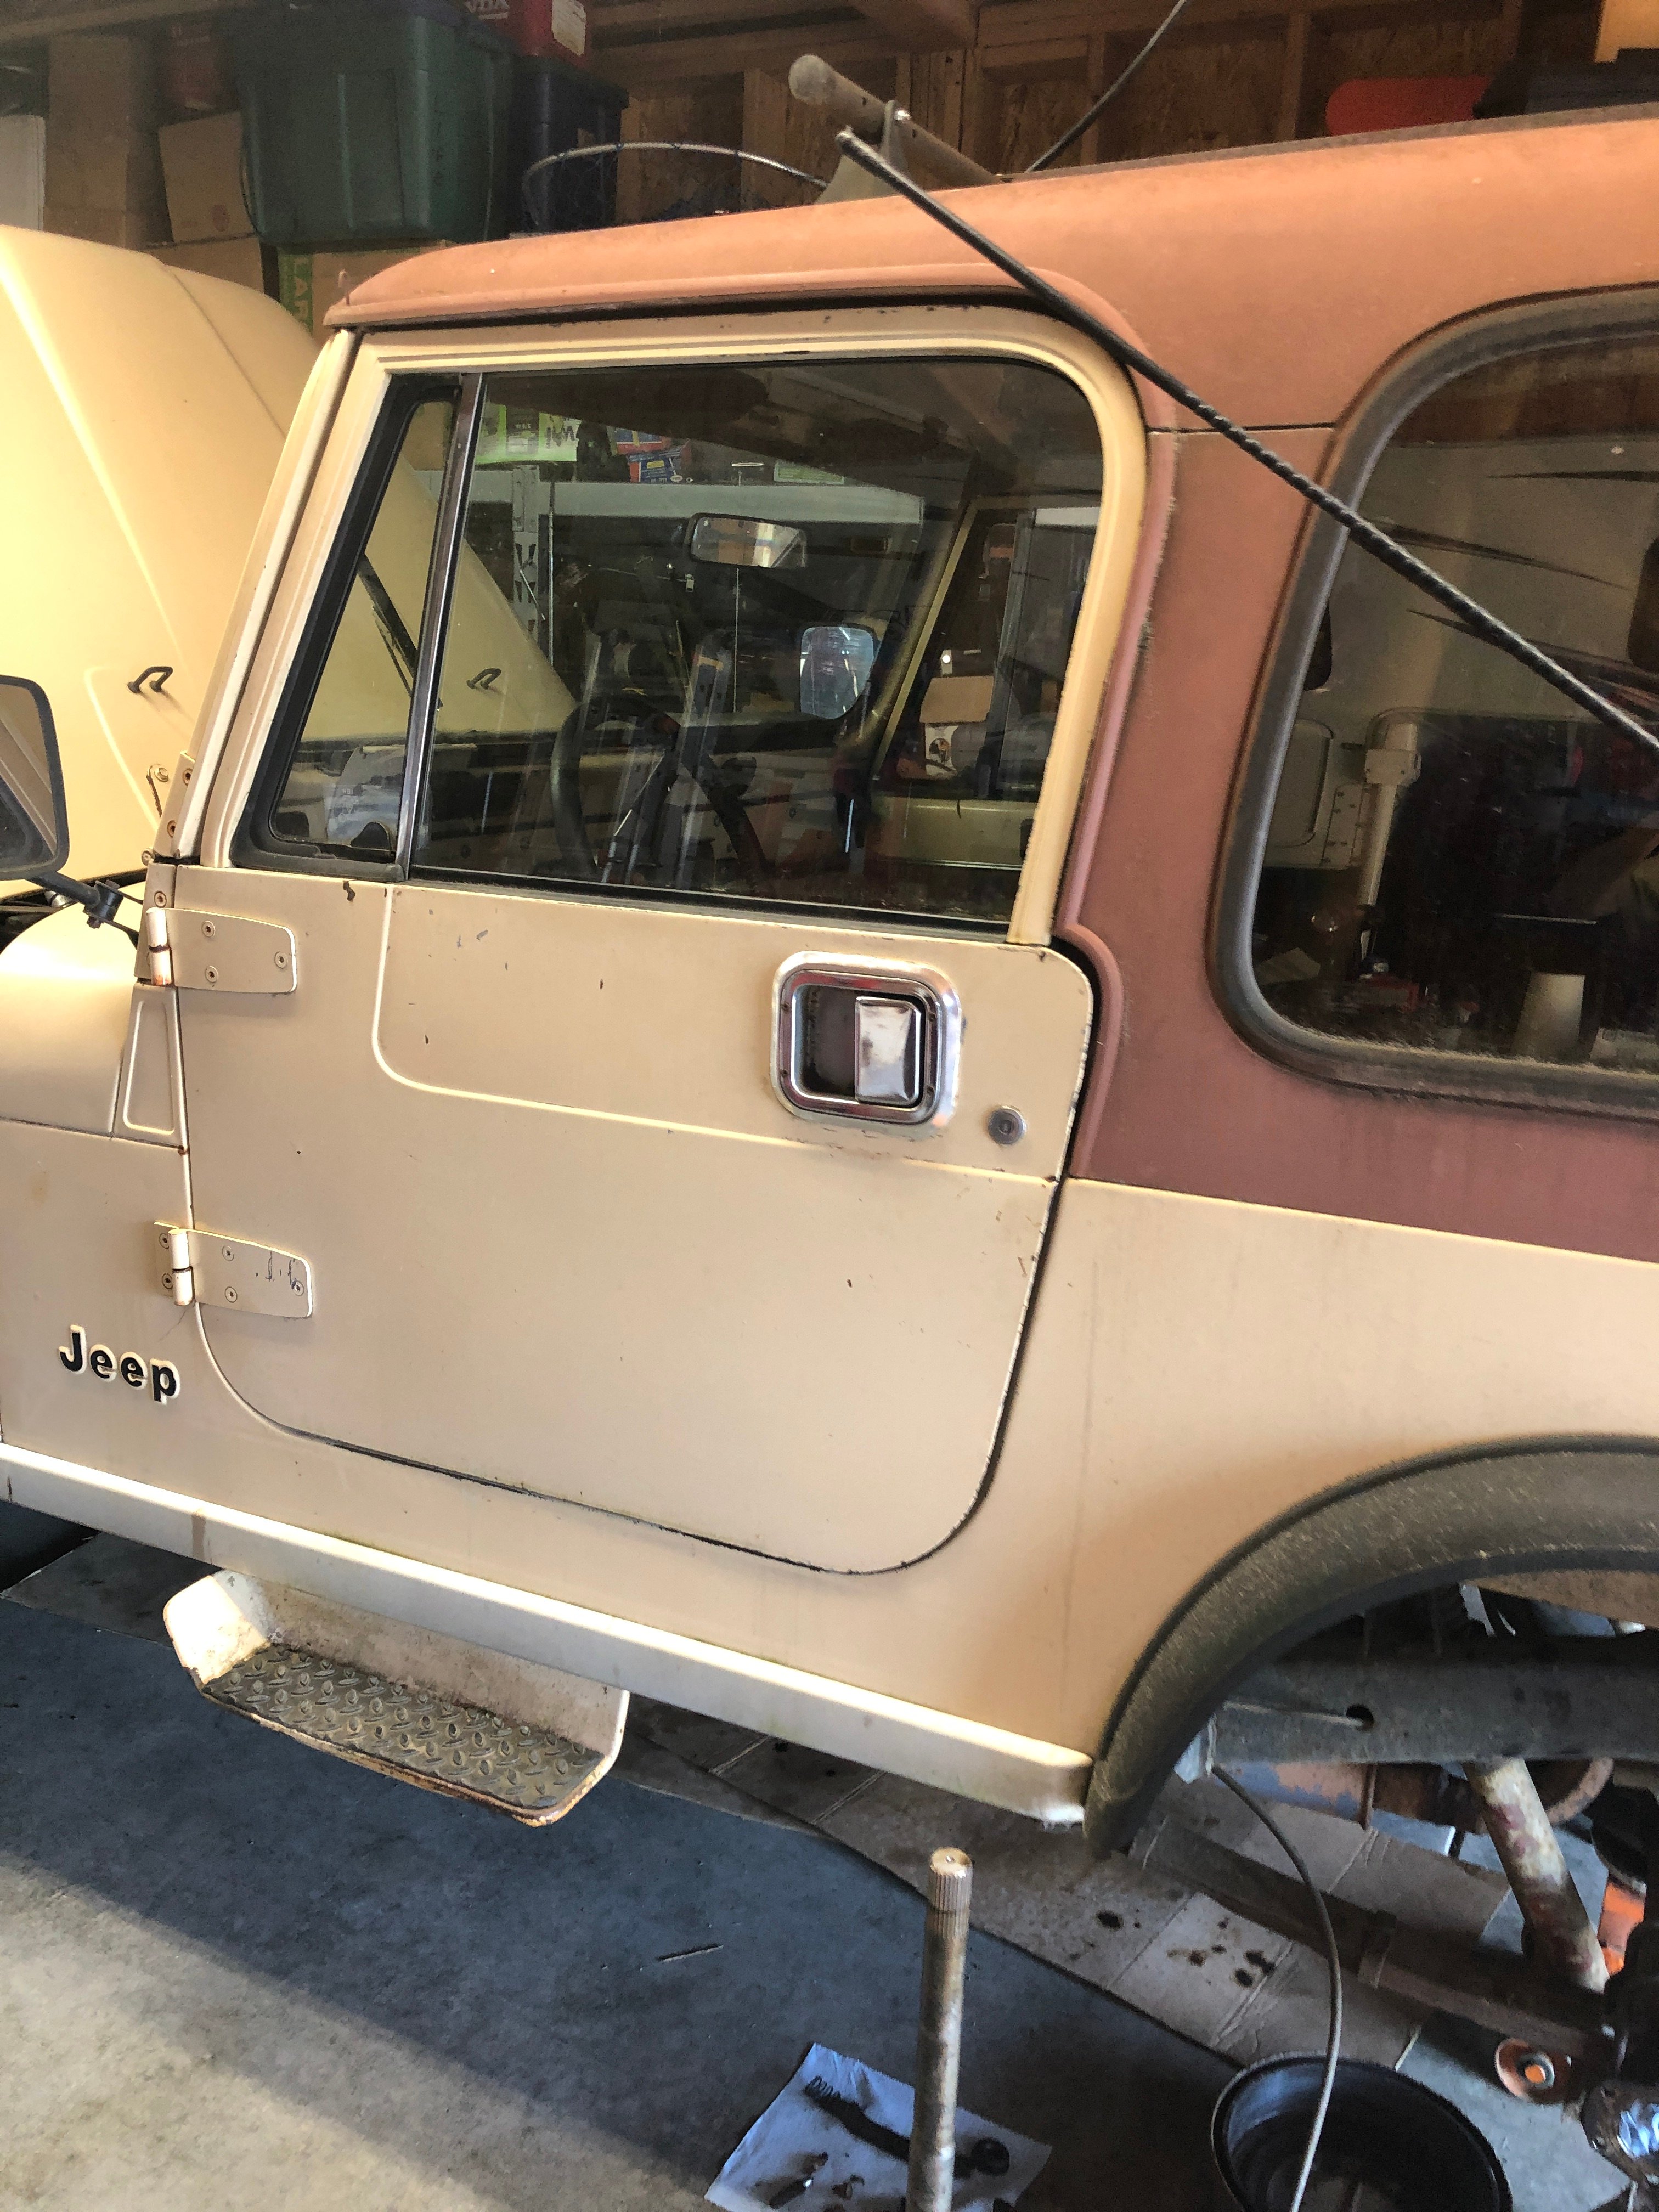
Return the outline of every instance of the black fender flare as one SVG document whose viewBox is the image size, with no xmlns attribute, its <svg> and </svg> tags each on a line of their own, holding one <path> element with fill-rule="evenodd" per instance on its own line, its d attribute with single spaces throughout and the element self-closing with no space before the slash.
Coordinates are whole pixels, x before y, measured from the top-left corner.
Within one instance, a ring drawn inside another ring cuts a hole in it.
<svg viewBox="0 0 1659 2212">
<path fill-rule="evenodd" d="M 1103 1852 L 1127 1844 L 1175 1765 L 1219 1702 L 1252 1673 L 1302 1640 L 1358 1610 L 1447 1583 L 1491 1580 L 1504 1573 L 1593 1570 L 1659 1573 L 1659 1440 L 1545 1439 L 1463 1451 L 1386 1468 L 1309 1500 L 1255 1534 L 1210 1571 L 1164 1623 L 1117 1699 L 1091 1776 L 1084 1830 L 1093 1849 Z"/>
</svg>

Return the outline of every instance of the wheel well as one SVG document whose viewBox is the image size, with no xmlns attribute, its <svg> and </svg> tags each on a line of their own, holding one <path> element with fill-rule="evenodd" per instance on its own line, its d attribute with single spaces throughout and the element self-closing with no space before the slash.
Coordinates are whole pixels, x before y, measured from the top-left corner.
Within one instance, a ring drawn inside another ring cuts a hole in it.
<svg viewBox="0 0 1659 2212">
<path fill-rule="evenodd" d="M 1214 1568 L 1175 1611 L 1142 1657 L 1109 1720 L 1092 1773 L 1085 1813 L 1085 1834 L 1100 1852 L 1127 1844 L 1183 1750 L 1219 1702 L 1255 1670 L 1354 1612 L 1453 1582 L 1491 1583 L 1504 1576 L 1610 1571 L 1659 1574 L 1659 1441 L 1565 1439 L 1483 1448 L 1382 1469 L 1308 1502 L 1255 1534 Z"/>
</svg>

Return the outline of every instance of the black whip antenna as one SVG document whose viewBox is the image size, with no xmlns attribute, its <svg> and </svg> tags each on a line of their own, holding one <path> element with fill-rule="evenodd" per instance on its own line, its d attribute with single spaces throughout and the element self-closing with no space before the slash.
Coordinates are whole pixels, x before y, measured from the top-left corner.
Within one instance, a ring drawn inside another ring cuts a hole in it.
<svg viewBox="0 0 1659 2212">
<path fill-rule="evenodd" d="M 836 141 L 839 149 L 1012 279 L 1060 319 L 1094 340 L 1117 364 L 1141 377 L 1210 427 L 1341 526 L 1353 543 L 1457 617 L 1468 631 L 1504 653 L 1610 729 L 1659 754 L 1659 735 L 1411 553 L 1396 538 L 1267 447 L 1095 315 L 915 183 L 850 130 L 842 130 Z"/>
</svg>

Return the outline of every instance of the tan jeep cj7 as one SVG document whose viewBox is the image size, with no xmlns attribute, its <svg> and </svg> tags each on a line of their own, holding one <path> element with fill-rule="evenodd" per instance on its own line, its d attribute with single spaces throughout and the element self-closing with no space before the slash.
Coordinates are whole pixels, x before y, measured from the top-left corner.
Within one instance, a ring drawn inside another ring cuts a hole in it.
<svg viewBox="0 0 1659 2212">
<path fill-rule="evenodd" d="M 216 1570 L 173 1606 L 174 1640 L 210 1692 L 328 1747 L 544 1820 L 605 1772 L 636 1691 L 1123 1844 L 1183 1753 L 1339 1801 L 1480 1808 L 1500 1765 L 1557 1814 L 1628 1802 L 1658 1750 L 1659 1519 L 1659 758 L 1502 654 L 915 208 L 890 198 L 431 253 L 352 295 L 299 405 L 192 738 L 130 885 L 48 913 L 21 892 L 0 971 L 0 1457 L 11 1499 L 197 1557 Z M 1659 730 L 1659 128 L 1618 116 L 1489 125 L 989 183 L 946 201 L 1643 723 Z M 3 692 L 2 875 L 64 885 L 64 753 L 78 705 L 16 665 Z M 390 1681 L 437 1723 L 398 1735 L 374 1701 Z M 1573 1931 L 1545 1951 L 1582 1984 L 1597 1978 Z"/>
</svg>

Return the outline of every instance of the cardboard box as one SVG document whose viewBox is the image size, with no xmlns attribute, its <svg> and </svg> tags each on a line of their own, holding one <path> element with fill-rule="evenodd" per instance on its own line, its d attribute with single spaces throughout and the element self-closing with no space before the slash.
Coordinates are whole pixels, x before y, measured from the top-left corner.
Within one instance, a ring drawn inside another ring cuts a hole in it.
<svg viewBox="0 0 1659 2212">
<path fill-rule="evenodd" d="M 64 35 L 50 40 L 48 112 L 46 137 L 46 228 L 114 245 L 143 246 L 168 234 L 155 113 L 150 46 L 144 40 L 110 35 Z"/>
<path fill-rule="evenodd" d="M 241 284 L 274 297 L 276 292 L 276 253 L 252 236 L 241 239 L 153 247 L 153 256 L 167 265 Z"/>
<path fill-rule="evenodd" d="M 591 48 L 590 10 L 585 0 L 550 0 L 547 53 L 582 64 L 587 60 Z"/>
<path fill-rule="evenodd" d="M 555 58 L 580 64 L 586 61 L 592 46 L 588 0 L 463 0 L 474 16 L 508 39 L 523 55 L 538 58 Z"/>
<path fill-rule="evenodd" d="M 251 237 L 253 227 L 245 204 L 241 180 L 242 127 L 240 113 L 234 112 L 165 125 L 158 134 L 173 240 L 176 245 Z"/>
<path fill-rule="evenodd" d="M 155 119 L 155 82 L 149 41 L 144 38 L 104 33 L 76 33 L 52 37 L 48 49 L 48 115 L 51 122 L 72 133 L 125 135 L 154 126 Z"/>
<path fill-rule="evenodd" d="M 325 318 L 330 309 L 357 285 L 395 264 L 447 242 L 426 240 L 365 252 L 281 252 L 278 255 L 277 298 L 318 338 L 325 336 Z"/>
<path fill-rule="evenodd" d="M 45 120 L 36 114 L 0 116 L 0 223 L 37 229 L 42 228 L 45 205 Z"/>
</svg>

